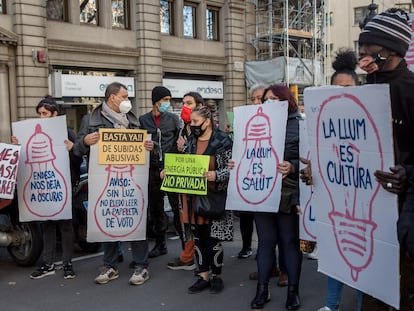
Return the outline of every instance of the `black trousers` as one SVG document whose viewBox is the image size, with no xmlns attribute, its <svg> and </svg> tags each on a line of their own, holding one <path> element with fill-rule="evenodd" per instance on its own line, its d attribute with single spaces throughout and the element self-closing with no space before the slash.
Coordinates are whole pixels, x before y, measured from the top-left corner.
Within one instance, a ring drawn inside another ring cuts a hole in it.
<svg viewBox="0 0 414 311">
<path fill-rule="evenodd" d="M 258 283 L 263 284 L 268 283 L 275 260 L 275 249 L 276 243 L 278 243 L 280 252 L 279 256 L 283 256 L 284 269 L 288 275 L 289 285 L 299 285 L 300 273 L 301 273 L 302 255 L 300 251 L 299 236 L 299 220 L 298 215 L 294 212 L 289 214 L 283 213 L 266 213 L 258 212 L 254 214 L 258 239 L 258 250 L 257 255 L 258 277 Z"/>
</svg>

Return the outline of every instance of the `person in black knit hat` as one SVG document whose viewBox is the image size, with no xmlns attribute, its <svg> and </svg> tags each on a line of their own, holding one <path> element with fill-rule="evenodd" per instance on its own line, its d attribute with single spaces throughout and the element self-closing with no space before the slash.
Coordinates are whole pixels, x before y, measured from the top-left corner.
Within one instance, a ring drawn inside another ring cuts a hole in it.
<svg viewBox="0 0 414 311">
<path fill-rule="evenodd" d="M 177 147 L 176 143 L 180 128 L 180 122 L 177 115 L 168 111 L 170 108 L 171 92 L 166 87 L 160 86 L 155 86 L 152 91 L 152 101 L 153 107 L 151 111 L 139 117 L 140 128 L 148 131 L 151 136 L 154 143 L 154 149 L 150 156 L 149 183 L 149 193 L 148 198 L 149 202 L 150 228 L 153 232 L 155 237 L 155 245 L 149 253 L 149 258 L 153 258 L 162 255 L 167 254 L 166 237 L 166 233 L 168 225 L 168 220 L 164 211 L 164 199 L 165 193 L 160 189 L 162 181 L 160 177 L 160 172 L 163 168 L 164 157 L 165 153 L 177 153 Z M 168 198 L 170 205 L 175 209 L 178 205 L 178 195 L 174 193 L 167 193 Z"/>
<path fill-rule="evenodd" d="M 373 174 L 385 190 L 398 195 L 399 220 L 397 226 L 397 231 L 400 244 L 400 310 L 414 310 L 414 177 L 414 95 L 412 91 L 414 87 L 414 74 L 408 70 L 404 57 L 408 49 L 411 39 L 411 30 L 408 16 L 403 10 L 394 8 L 386 11 L 373 17 L 364 27 L 359 37 L 359 53 L 360 57 L 359 64 L 360 68 L 368 73 L 367 78 L 367 83 L 388 83 L 390 87 L 391 106 L 393 127 L 395 166 L 390 167 L 390 172 L 377 171 Z M 391 310 L 391 308 L 380 301 L 368 295 L 364 295 L 362 310 Z"/>
</svg>

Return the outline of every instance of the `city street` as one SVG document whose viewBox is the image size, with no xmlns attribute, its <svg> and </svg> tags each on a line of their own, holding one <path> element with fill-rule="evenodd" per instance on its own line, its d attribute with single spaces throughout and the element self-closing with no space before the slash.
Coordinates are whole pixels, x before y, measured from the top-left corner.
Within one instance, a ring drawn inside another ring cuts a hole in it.
<svg viewBox="0 0 414 311">
<path fill-rule="evenodd" d="M 237 254 L 241 247 L 241 240 L 238 221 L 235 225 L 235 241 L 225 243 L 225 265 L 222 276 L 225 286 L 223 292 L 218 295 L 212 295 L 208 291 L 193 295 L 187 294 L 187 288 L 196 280 L 193 271 L 174 271 L 167 269 L 166 263 L 172 258 L 178 256 L 180 243 L 171 233 L 168 242 L 169 254 L 150 260 L 150 279 L 144 285 L 138 286 L 129 285 L 128 280 L 134 270 L 128 268 L 131 259 L 128 249 L 128 243 L 124 243 L 125 251 L 125 261 L 119 265 L 120 278 L 105 285 L 96 285 L 93 281 L 99 271 L 99 267 L 102 263 L 102 254 L 87 255 L 80 253 L 78 249 L 75 254 L 74 268 L 78 278 L 71 280 L 63 280 L 63 270 L 58 270 L 54 276 L 50 276 L 37 280 L 33 280 L 28 277 L 36 267 L 23 268 L 14 264 L 5 249 L 0 249 L 0 304 L 3 310 L 21 311 L 32 310 L 52 311 L 59 310 L 101 310 L 197 310 L 201 311 L 220 310 L 250 310 L 250 302 L 255 294 L 256 282 L 248 279 L 249 272 L 256 271 L 256 262 L 253 255 L 247 259 L 238 259 Z M 302 304 L 301 310 L 308 311 L 315 311 L 324 305 L 326 277 L 316 271 L 317 267 L 317 261 L 307 259 L 304 254 L 303 260 L 300 293 Z M 276 286 L 276 279 L 271 280 L 271 301 L 265 306 L 265 310 L 285 310 L 286 288 L 280 288 Z M 350 311 L 355 310 L 356 302 L 356 295 L 354 290 L 344 287 L 340 309 L 344 311 Z M 254 236 L 254 249 L 257 244 L 257 240 Z"/>
</svg>

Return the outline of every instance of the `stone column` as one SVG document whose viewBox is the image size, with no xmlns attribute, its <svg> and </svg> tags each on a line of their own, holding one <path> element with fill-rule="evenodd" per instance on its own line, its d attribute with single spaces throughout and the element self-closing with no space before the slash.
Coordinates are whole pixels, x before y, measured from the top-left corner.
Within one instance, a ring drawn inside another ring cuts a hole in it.
<svg viewBox="0 0 414 311">
<path fill-rule="evenodd" d="M 224 100 L 228 111 L 232 111 L 233 107 L 246 104 L 246 93 L 244 68 L 245 54 L 245 44 L 246 40 L 245 33 L 246 29 L 245 18 L 245 11 L 246 1 L 240 0 L 228 0 L 224 8 L 226 11 L 220 19 L 220 22 L 224 23 L 224 34 L 220 32 L 220 35 L 224 35 L 226 63 L 226 78 L 224 82 L 225 95 Z M 225 124 L 225 119 L 226 111 L 220 111 L 220 124 Z"/>
<path fill-rule="evenodd" d="M 14 16 L 13 25 L 16 33 L 19 37 L 19 41 L 16 50 L 16 75 L 18 118 L 23 119 L 36 116 L 35 107 L 41 98 L 48 93 L 48 63 L 39 63 L 37 60 L 37 51 L 45 51 L 47 54 L 46 35 L 46 13 L 44 0 L 15 0 L 13 6 Z"/>
<path fill-rule="evenodd" d="M 137 92 L 138 116 L 152 109 L 151 92 L 153 87 L 162 84 L 162 79 L 163 75 L 162 64 L 161 38 L 160 27 L 160 4 L 159 0 L 136 0 L 136 22 L 137 44 L 139 52 L 137 83 Z"/>
</svg>

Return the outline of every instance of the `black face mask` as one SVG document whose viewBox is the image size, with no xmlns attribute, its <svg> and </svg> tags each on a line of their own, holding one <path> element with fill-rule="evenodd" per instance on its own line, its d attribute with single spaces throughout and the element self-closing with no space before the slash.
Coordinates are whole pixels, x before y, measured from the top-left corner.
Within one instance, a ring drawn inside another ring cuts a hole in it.
<svg viewBox="0 0 414 311">
<path fill-rule="evenodd" d="M 203 131 L 202 127 L 205 122 L 205 120 L 203 123 L 197 126 L 195 125 L 190 125 L 190 129 L 192 134 L 196 137 L 198 138 L 199 137 L 203 135 L 206 130 L 205 128 Z"/>
</svg>

